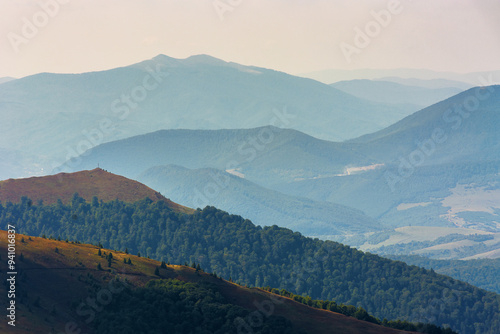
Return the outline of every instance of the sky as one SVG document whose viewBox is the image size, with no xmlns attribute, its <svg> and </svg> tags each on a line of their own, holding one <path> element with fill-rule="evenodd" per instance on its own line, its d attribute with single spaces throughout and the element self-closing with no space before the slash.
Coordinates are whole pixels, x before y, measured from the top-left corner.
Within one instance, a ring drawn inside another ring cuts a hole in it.
<svg viewBox="0 0 500 334">
<path fill-rule="evenodd" d="M 364 69 L 421 68 L 462 73 L 480 71 L 500 70 L 500 1 L 494 0 L 383 0 L 147 0 L 0 0 L 0 77 L 10 76 L 17 78 L 42 72 L 77 73 L 102 70 L 133 64 L 163 54 L 177 58 L 184 58 L 197 54 L 207 54 L 228 61 L 274 69 L 294 74 L 326 69 Z"/>
</svg>

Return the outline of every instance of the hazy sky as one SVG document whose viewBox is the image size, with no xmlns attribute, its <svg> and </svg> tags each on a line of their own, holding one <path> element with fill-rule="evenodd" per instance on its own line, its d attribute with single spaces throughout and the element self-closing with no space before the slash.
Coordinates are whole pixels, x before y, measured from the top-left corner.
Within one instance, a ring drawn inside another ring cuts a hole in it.
<svg viewBox="0 0 500 334">
<path fill-rule="evenodd" d="M 194 54 L 207 54 L 229 61 L 275 69 L 294 74 L 322 69 L 389 68 L 426 68 L 436 70 L 462 72 L 500 70 L 500 1 L 462 0 L 388 1 L 330 0 L 0 0 L 0 77 L 9 76 L 19 77 L 41 72 L 74 73 L 106 69 L 130 64 L 151 58 L 161 53 L 177 58 L 184 58 Z M 45 11 L 41 4 L 50 4 Z"/>
</svg>

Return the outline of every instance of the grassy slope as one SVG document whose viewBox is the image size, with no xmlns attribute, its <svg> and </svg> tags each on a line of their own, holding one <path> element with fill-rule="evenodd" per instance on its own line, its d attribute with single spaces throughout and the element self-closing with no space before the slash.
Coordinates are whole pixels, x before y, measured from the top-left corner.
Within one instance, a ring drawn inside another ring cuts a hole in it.
<svg viewBox="0 0 500 334">
<path fill-rule="evenodd" d="M 108 269 L 106 259 L 97 255 L 98 247 L 92 245 L 76 244 L 40 238 L 17 235 L 16 239 L 17 255 L 23 254 L 24 260 L 16 263 L 18 274 L 17 290 L 26 292 L 27 296 L 21 306 L 21 296 L 17 296 L 17 310 L 16 333 L 47 333 L 63 331 L 65 324 L 72 321 L 86 333 L 88 329 L 84 327 L 87 317 L 78 316 L 70 305 L 83 299 L 95 298 L 101 289 L 107 287 L 110 280 L 117 277 L 124 278 L 133 286 L 142 286 L 150 280 L 155 279 L 154 269 L 161 264 L 156 261 L 119 252 L 102 249 L 103 253 L 113 252 L 112 270 Z M 343 333 L 402 333 L 402 332 L 373 324 L 328 311 L 315 309 L 280 296 L 280 303 L 275 303 L 274 315 L 284 316 L 290 320 L 294 326 L 309 333 Z M 189 282 L 210 282 L 216 285 L 218 289 L 230 302 L 252 310 L 256 309 L 254 303 L 258 304 L 278 298 L 264 291 L 254 288 L 246 288 L 224 280 L 220 280 L 205 273 L 198 273 L 192 268 L 170 264 L 160 272 L 162 278 L 174 278 Z M 7 231 L 0 231 L 0 250 L 2 257 L 0 264 L 2 271 L 6 270 L 7 238 Z M 12 328 L 7 326 L 6 321 L 1 321 L 0 326 L 0 333 L 9 333 Z M 123 264 L 123 258 L 131 257 L 132 265 Z M 1 285 L 0 290 L 1 295 L 6 295 L 5 286 Z M 40 307 L 35 306 L 34 301 L 40 296 Z M 101 263 L 103 270 L 97 270 L 97 263 Z M 56 313 L 50 313 L 55 306 Z M 28 304 L 32 311 L 28 311 Z M 57 246 L 59 253 L 55 252 Z"/>
<path fill-rule="evenodd" d="M 95 196 L 106 202 L 112 201 L 116 199 L 127 202 L 135 202 L 143 199 L 147 197 L 154 201 L 164 200 L 172 210 L 188 213 L 193 211 L 171 201 L 152 189 L 136 181 L 97 168 L 89 171 L 83 171 L 70 174 L 62 173 L 55 175 L 22 179 L 11 179 L 4 181 L 0 181 L 0 201 L 4 202 L 19 202 L 22 196 L 27 196 L 35 202 L 42 198 L 45 204 L 51 204 L 56 203 L 57 199 L 61 199 L 65 203 L 69 203 L 75 193 L 89 201 Z"/>
</svg>

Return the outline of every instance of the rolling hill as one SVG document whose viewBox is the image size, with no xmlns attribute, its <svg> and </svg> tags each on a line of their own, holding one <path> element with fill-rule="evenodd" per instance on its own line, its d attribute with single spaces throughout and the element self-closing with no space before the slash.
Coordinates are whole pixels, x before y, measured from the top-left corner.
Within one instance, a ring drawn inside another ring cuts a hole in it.
<svg viewBox="0 0 500 334">
<path fill-rule="evenodd" d="M 151 186 L 165 194 L 169 194 L 170 198 L 178 203 L 182 203 L 195 208 L 203 208 L 208 205 L 215 206 L 223 210 L 246 217 L 256 224 L 261 226 L 274 225 L 289 228 L 304 234 L 318 236 L 322 235 L 362 233 L 368 231 L 374 231 L 379 229 L 379 223 L 361 212 L 347 207 L 328 202 L 317 202 L 305 198 L 290 196 L 264 188 L 243 178 L 226 172 L 211 168 L 191 170 L 180 166 L 169 165 L 150 168 L 139 176 L 137 180 Z"/>
<path fill-rule="evenodd" d="M 177 310 L 182 304 L 182 296 L 198 293 L 203 295 L 194 295 L 197 306 L 186 304 L 194 309 L 203 320 L 197 322 L 196 315 L 177 313 L 177 319 L 166 321 L 166 316 L 174 314 L 174 310 L 156 315 L 154 310 L 139 315 L 144 321 L 134 332 L 145 333 L 148 325 L 157 323 L 161 317 L 162 325 L 175 327 L 184 323 L 184 333 L 191 333 L 187 326 L 188 322 L 200 329 L 210 324 L 210 320 L 218 319 L 221 313 L 231 320 L 226 323 L 212 325 L 212 333 L 221 333 L 219 327 L 233 332 L 246 325 L 259 334 L 265 327 L 276 333 L 304 333 L 330 333 L 333 327 L 339 333 L 403 333 L 403 331 L 388 328 L 333 312 L 314 308 L 285 297 L 277 296 L 261 289 L 244 287 L 189 267 L 169 264 L 162 268 L 160 262 L 119 251 L 102 248 L 92 245 L 52 240 L 17 234 L 16 252 L 23 259 L 17 262 L 17 287 L 19 292 L 16 298 L 16 333 L 64 332 L 69 328 L 95 334 L 102 333 L 109 327 L 115 332 L 122 323 L 124 333 L 137 326 L 128 322 L 137 315 L 138 305 L 124 313 L 125 305 L 119 306 L 129 296 L 135 294 L 153 293 L 159 297 L 152 300 L 158 310 L 173 297 L 177 298 Z M 0 249 L 3 255 L 7 253 L 7 231 L 0 231 Z M 261 324 L 247 321 L 252 313 L 264 318 Z M 12 329 L 3 320 L 0 325 L 0 331 L 7 334 Z M 126 317 L 117 322 L 114 310 L 117 305 L 121 308 L 120 314 Z M 4 284 L 0 288 L 3 295 L 8 295 Z M 111 264 L 107 265 L 109 254 L 113 254 Z M 6 271 L 6 261 L 2 261 L 0 266 Z M 207 295 L 212 296 L 209 302 L 202 299 Z M 156 275 L 155 268 L 161 268 Z M 149 298 L 143 295 L 142 300 Z"/>
<path fill-rule="evenodd" d="M 11 179 L 4 181 L 0 181 L 0 202 L 6 203 L 7 202 L 17 203 L 21 201 L 23 197 L 28 197 L 35 203 L 42 201 L 46 204 L 55 204 L 59 199 L 64 204 L 71 203 L 75 193 L 90 203 L 94 196 L 105 202 L 117 200 L 128 202 L 135 202 L 144 199 L 146 197 L 154 201 L 163 201 L 173 210 L 181 212 L 192 212 L 192 210 L 177 204 L 164 197 L 158 192 L 136 181 L 96 168 L 96 169 L 69 174 L 63 173 L 55 175 L 22 179 Z"/>
</svg>

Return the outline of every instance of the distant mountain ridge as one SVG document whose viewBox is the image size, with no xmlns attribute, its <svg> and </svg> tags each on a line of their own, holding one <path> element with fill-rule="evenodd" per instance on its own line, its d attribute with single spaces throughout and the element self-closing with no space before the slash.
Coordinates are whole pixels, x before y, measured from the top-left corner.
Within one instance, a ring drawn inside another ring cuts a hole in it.
<svg viewBox="0 0 500 334">
<path fill-rule="evenodd" d="M 9 77 L 0 77 L 0 84 L 11 81 L 16 79 L 17 78 Z"/>
<path fill-rule="evenodd" d="M 419 87 L 431 89 L 452 88 L 456 88 L 461 91 L 466 90 L 472 88 L 479 83 L 475 82 L 471 84 L 459 81 L 443 79 L 420 79 L 412 78 L 390 77 L 381 77 L 383 78 L 372 79 L 375 81 L 388 81 L 404 85 L 414 86 Z"/>
<path fill-rule="evenodd" d="M 238 168 L 248 179 L 263 185 L 311 180 L 342 175 L 350 168 L 374 168 L 399 163 L 400 158 L 408 159 L 418 153 L 418 166 L 446 163 L 457 163 L 500 160 L 500 133 L 496 130 L 500 122 L 500 86 L 491 86 L 484 88 L 473 88 L 419 111 L 380 131 L 341 143 L 320 140 L 295 130 L 280 129 L 275 127 L 265 127 L 249 129 L 217 130 L 165 130 L 100 145 L 78 159 L 77 168 L 90 168 L 100 162 L 120 174 L 130 177 L 135 177 L 148 168 L 161 165 L 176 164 L 192 169 L 209 167 L 224 170 Z M 71 161 L 62 166 L 62 170 L 73 171 Z M 484 99 L 478 99 L 475 94 L 483 94 Z M 154 152 L 163 152 L 158 157 Z"/>
<path fill-rule="evenodd" d="M 398 105 L 413 105 L 416 111 L 439 102 L 460 93 L 464 90 L 455 87 L 437 88 L 432 89 L 416 86 L 412 86 L 389 81 L 358 79 L 359 80 L 342 81 L 331 84 L 331 86 L 360 98 L 383 103 L 390 103 Z"/>
<path fill-rule="evenodd" d="M 160 55 L 152 59 L 128 66 L 105 71 L 76 74 L 41 73 L 4 83 L 0 92 L 0 137 L 1 147 L 40 156 L 45 171 L 99 144 L 164 129 L 206 129 L 251 128 L 269 125 L 296 129 L 321 138 L 336 140 L 349 139 L 381 129 L 408 115 L 411 111 L 390 105 L 360 99 L 319 82 L 268 69 L 226 62 L 209 56 L 202 55 L 181 59 Z"/>
<path fill-rule="evenodd" d="M 283 129 L 271 126 L 250 129 L 206 130 L 163 130 L 99 145 L 74 161 L 69 161 L 56 170 L 72 172 L 82 169 L 91 169 L 99 163 L 114 172 L 134 179 L 148 168 L 164 165 L 175 164 L 191 169 L 204 168 L 216 168 L 220 170 L 237 169 L 248 179 L 262 185 L 267 183 L 286 182 L 299 178 L 315 177 L 319 174 L 333 175 L 343 173 L 346 165 L 352 163 L 370 164 L 373 159 L 368 159 L 353 150 L 351 145 L 320 140 L 295 130 Z"/>
<path fill-rule="evenodd" d="M 351 70 L 329 69 L 322 70 L 298 74 L 300 76 L 317 80 L 324 83 L 329 84 L 344 80 L 365 79 L 382 79 L 394 77 L 405 79 L 430 80 L 445 80 L 454 81 L 474 86 L 485 85 L 479 81 L 483 78 L 493 77 L 496 78 L 500 77 L 500 70 L 465 73 L 460 73 L 430 70 L 426 69 L 398 68 L 400 69 L 359 69 Z M 488 85 L 496 84 L 492 82 Z M 470 87 L 465 87 L 461 87 L 465 89 Z"/>
<path fill-rule="evenodd" d="M 365 144 L 363 148 L 367 153 L 376 149 L 378 158 L 387 161 L 395 161 L 401 157 L 408 156 L 428 144 L 429 154 L 424 153 L 424 159 L 423 164 L 436 163 L 491 161 L 500 159 L 500 133 L 496 130 L 500 124 L 500 86 L 479 87 L 473 88 L 428 107 L 413 114 L 380 131 L 351 140 L 352 143 Z"/>
</svg>

